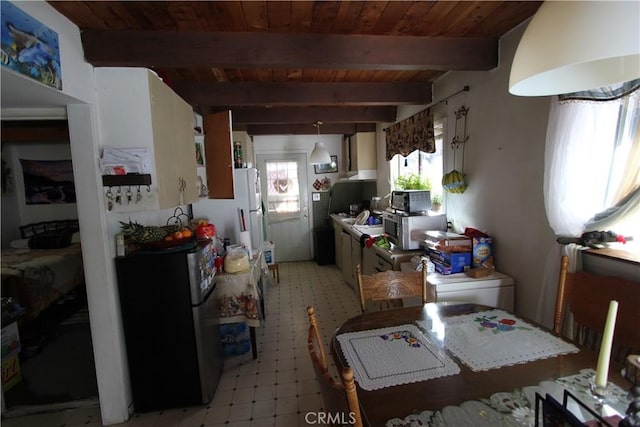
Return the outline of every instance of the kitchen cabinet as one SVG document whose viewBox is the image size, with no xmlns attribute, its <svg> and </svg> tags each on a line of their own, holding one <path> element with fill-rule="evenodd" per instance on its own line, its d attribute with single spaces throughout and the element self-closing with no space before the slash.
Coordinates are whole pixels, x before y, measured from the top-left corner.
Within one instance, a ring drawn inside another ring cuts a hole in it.
<svg viewBox="0 0 640 427">
<path fill-rule="evenodd" d="M 377 253 L 375 249 L 371 248 L 364 248 L 362 256 L 363 274 L 372 275 L 384 271 L 393 270 L 393 263 L 387 259 L 384 258 L 381 254 Z"/>
<path fill-rule="evenodd" d="M 346 168 L 347 176 L 350 173 L 355 173 L 362 170 L 377 170 L 376 149 L 376 132 L 358 132 L 345 139 L 344 153 L 346 161 Z"/>
<path fill-rule="evenodd" d="M 128 211 L 159 209 L 165 209 L 198 201 L 199 192 L 197 176 L 197 167 L 194 148 L 193 111 L 190 105 L 183 100 L 152 71 L 141 68 L 124 68 L 100 67 L 95 70 L 97 90 L 97 106 L 100 118 L 100 133 L 105 144 L 117 148 L 146 148 L 150 154 L 151 184 L 149 190 L 150 196 L 145 196 L 141 203 L 123 203 L 121 207 Z"/>
<path fill-rule="evenodd" d="M 342 246 L 341 250 L 342 256 L 342 275 L 345 282 L 355 289 L 356 285 L 355 283 L 353 270 L 354 266 L 352 264 L 352 255 L 351 244 L 352 238 L 351 234 L 344 230 L 341 234 L 341 242 Z"/>
<path fill-rule="evenodd" d="M 342 271 L 343 267 L 342 252 L 342 234 L 343 230 L 342 226 L 333 221 L 334 234 L 335 256 L 335 262 L 339 270 Z"/>
<path fill-rule="evenodd" d="M 353 288 L 357 290 L 357 278 L 356 267 L 359 263 L 362 268 L 362 248 L 360 244 L 360 239 L 352 235 L 351 246 L 351 282 L 349 283 Z"/>
<path fill-rule="evenodd" d="M 207 186 L 210 199 L 234 199 L 234 173 L 232 129 L 232 124 L 231 111 L 225 111 L 217 113 L 206 115 L 203 121 L 204 130 L 205 134 L 204 138 L 206 165 Z"/>
</svg>

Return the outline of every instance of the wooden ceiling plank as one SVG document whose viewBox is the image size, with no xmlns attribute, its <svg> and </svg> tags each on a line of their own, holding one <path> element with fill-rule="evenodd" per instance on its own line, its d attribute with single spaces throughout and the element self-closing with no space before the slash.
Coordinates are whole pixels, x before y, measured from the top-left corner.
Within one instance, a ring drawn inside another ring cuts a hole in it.
<svg viewBox="0 0 640 427">
<path fill-rule="evenodd" d="M 490 16 L 500 7 L 501 2 L 497 1 L 491 1 L 489 2 L 473 2 L 463 19 L 459 19 L 457 20 L 445 30 L 448 34 L 449 31 L 455 32 L 455 35 L 460 37 L 469 35 L 478 36 L 496 36 L 499 34 L 483 34 L 476 32 L 475 27 L 486 20 Z"/>
<path fill-rule="evenodd" d="M 223 31 L 247 31 L 248 27 L 246 22 L 244 9 L 247 2 L 249 6 L 260 2 L 249 1 L 251 2 L 229 1 L 213 1 L 212 4 L 216 11 L 216 16 L 219 24 Z"/>
<path fill-rule="evenodd" d="M 222 29 L 218 22 L 217 17 L 217 10 L 214 5 L 210 2 L 204 1 L 195 1 L 190 3 L 198 20 L 200 28 L 204 31 L 221 31 Z"/>
<path fill-rule="evenodd" d="M 274 124 L 293 123 L 312 123 L 319 118 L 325 123 L 344 123 L 359 122 L 363 123 L 392 122 L 396 121 L 396 106 L 366 107 L 273 107 L 269 108 L 257 107 L 235 107 L 225 106 L 219 108 L 232 110 L 234 123 L 243 124 L 265 124 L 270 123 Z"/>
<path fill-rule="evenodd" d="M 169 14 L 168 5 L 163 3 L 143 1 L 138 4 L 142 8 L 142 12 L 145 17 L 152 25 L 154 30 L 165 30 L 167 31 L 176 30 L 176 25 L 173 17 Z"/>
<path fill-rule="evenodd" d="M 365 2 L 363 1 L 342 1 L 339 8 L 332 28 L 336 33 L 349 34 L 357 25 L 363 7 Z"/>
<path fill-rule="evenodd" d="M 293 67 L 379 69 L 487 70 L 497 67 L 498 39 L 409 37 L 389 36 L 319 34 L 214 33 L 165 31 L 120 31 L 86 30 L 81 33 L 86 60 L 95 66 L 130 66 L 219 67 L 231 68 L 254 67 Z"/>
<path fill-rule="evenodd" d="M 113 13 L 119 17 L 126 26 L 127 29 L 136 28 L 147 30 L 152 30 L 154 27 L 139 7 L 131 7 L 131 2 L 107 2 L 109 7 L 112 9 Z M 92 7 L 94 7 L 96 2 L 92 2 Z M 93 13 L 98 13 L 95 9 Z"/>
<path fill-rule="evenodd" d="M 193 31 L 201 31 L 203 30 L 192 6 L 192 2 L 168 2 L 167 7 L 170 14 L 173 18 L 178 30 Z"/>
<path fill-rule="evenodd" d="M 402 36 L 426 36 L 430 35 L 429 30 L 432 25 L 432 19 L 430 16 L 429 12 L 435 3 L 435 1 L 414 1 L 407 10 L 402 20 L 398 21 L 392 30 L 390 34 Z"/>
<path fill-rule="evenodd" d="M 413 2 L 406 1 L 389 1 L 387 5 L 377 21 L 372 31 L 377 34 L 391 34 L 397 22 L 401 21 Z"/>
<path fill-rule="evenodd" d="M 209 69 L 210 73 L 208 74 L 212 75 L 216 82 L 223 83 L 229 82 L 229 79 L 224 69 L 218 68 L 213 68 Z M 209 81 L 207 80 L 200 80 L 203 81 Z"/>
<path fill-rule="evenodd" d="M 73 1 L 55 1 L 48 4 L 65 16 L 74 16 L 74 22 L 79 28 L 110 29 L 109 23 L 94 13 L 90 3 Z"/>
<path fill-rule="evenodd" d="M 363 6 L 358 24 L 352 33 L 357 34 L 371 34 L 376 25 L 377 22 L 385 8 L 388 2 L 376 1 L 367 1 Z"/>
<path fill-rule="evenodd" d="M 493 12 L 490 18 L 478 24 L 468 35 L 484 34 L 495 35 L 493 34 L 501 35 L 508 31 L 534 14 L 543 2 L 523 1 L 506 1 L 500 2 L 500 6 Z"/>
<path fill-rule="evenodd" d="M 310 30 L 313 14 L 313 2 L 303 1 L 293 1 L 291 4 L 290 13 L 291 21 L 290 30 L 293 32 L 305 32 Z"/>
<path fill-rule="evenodd" d="M 173 83 L 175 91 L 184 99 L 192 105 L 213 105 L 246 106 L 272 105 L 281 106 L 310 105 L 324 106 L 331 105 L 353 106 L 362 105 L 376 105 L 425 104 L 432 102 L 432 89 L 430 83 L 250 83 L 223 83 L 215 84 L 178 81 Z"/>
<path fill-rule="evenodd" d="M 340 7 L 340 1 L 314 1 L 313 17 L 311 29 L 314 33 L 330 33 L 331 31 Z"/>
<path fill-rule="evenodd" d="M 242 6 L 241 6 L 244 17 L 247 31 L 257 31 L 262 32 L 269 31 L 269 23 L 267 9 L 267 2 L 263 1 L 255 1 L 251 2 L 242 2 Z"/>
<path fill-rule="evenodd" d="M 266 2 L 268 26 L 270 32 L 288 32 L 290 29 L 291 20 L 290 19 L 290 9 L 291 1 L 281 1 L 275 0 Z"/>
</svg>

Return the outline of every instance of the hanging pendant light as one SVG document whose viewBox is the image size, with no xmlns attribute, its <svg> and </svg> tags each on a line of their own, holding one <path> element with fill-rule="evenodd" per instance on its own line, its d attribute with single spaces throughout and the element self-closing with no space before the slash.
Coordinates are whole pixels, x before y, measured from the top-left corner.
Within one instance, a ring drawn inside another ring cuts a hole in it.
<svg viewBox="0 0 640 427">
<path fill-rule="evenodd" d="M 315 165 L 322 165 L 331 163 L 331 158 L 323 143 L 320 140 L 320 127 L 323 123 L 321 121 L 317 121 L 313 124 L 317 128 L 317 132 L 318 138 L 313 150 L 309 158 L 309 163 Z"/>
<path fill-rule="evenodd" d="M 640 38 L 638 34 L 638 20 L 640 16 L 640 1 L 544 1 L 526 28 L 513 59 L 509 83 L 509 93 L 522 96 L 548 96 L 594 89 L 640 78 Z"/>
</svg>

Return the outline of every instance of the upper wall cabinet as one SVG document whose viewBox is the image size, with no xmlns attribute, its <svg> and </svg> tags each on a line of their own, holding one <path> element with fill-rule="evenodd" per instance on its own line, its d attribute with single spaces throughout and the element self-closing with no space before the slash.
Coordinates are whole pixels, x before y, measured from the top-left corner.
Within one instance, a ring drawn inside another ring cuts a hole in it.
<svg viewBox="0 0 640 427">
<path fill-rule="evenodd" d="M 147 148 L 150 154 L 152 184 L 145 198 L 140 204 L 120 198 L 120 206 L 116 205 L 114 210 L 121 211 L 164 209 L 198 201 L 199 185 L 197 178 L 197 167 L 194 144 L 193 109 L 159 78 L 149 70 L 140 68 L 96 68 L 96 78 L 98 101 L 98 111 L 102 144 L 120 148 Z"/>
<path fill-rule="evenodd" d="M 233 156 L 232 126 L 231 111 L 223 111 L 223 112 L 206 115 L 204 118 L 204 135 L 207 181 L 207 185 L 210 199 L 234 199 L 234 176 L 233 171 L 234 167 Z"/>
</svg>

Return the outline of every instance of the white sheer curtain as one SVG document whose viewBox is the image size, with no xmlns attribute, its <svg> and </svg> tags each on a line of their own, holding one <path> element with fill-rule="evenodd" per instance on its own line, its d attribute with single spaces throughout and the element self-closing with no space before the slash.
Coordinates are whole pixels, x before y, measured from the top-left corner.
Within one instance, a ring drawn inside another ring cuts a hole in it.
<svg viewBox="0 0 640 427">
<path fill-rule="evenodd" d="M 546 139 L 544 188 L 545 208 L 549 223 L 556 236 L 579 237 L 586 230 L 585 226 L 594 215 L 605 210 L 612 201 L 617 203 L 621 187 L 629 188 L 629 177 L 636 181 L 639 165 L 637 160 L 638 138 L 638 91 L 620 100 L 606 102 L 574 101 L 560 103 L 556 97 L 552 98 Z M 569 255 L 571 269 L 580 269 L 579 245 L 561 245 L 556 242 L 547 256 L 542 287 L 536 313 L 536 321 L 551 327 L 555 301 L 560 258 L 563 253 Z M 628 218 L 638 211 L 638 190 L 636 196 L 629 198 L 628 203 L 622 211 Z M 630 228 L 620 232 L 611 226 L 612 231 L 620 233 L 634 232 Z M 637 188 L 638 182 L 631 186 Z"/>
</svg>

